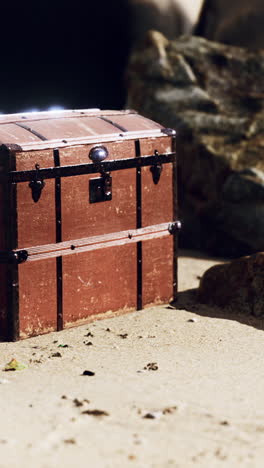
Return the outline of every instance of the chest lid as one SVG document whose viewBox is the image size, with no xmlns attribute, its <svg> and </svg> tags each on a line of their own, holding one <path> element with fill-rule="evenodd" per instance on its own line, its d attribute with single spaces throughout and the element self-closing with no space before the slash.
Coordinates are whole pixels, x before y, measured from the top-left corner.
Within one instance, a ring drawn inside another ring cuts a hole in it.
<svg viewBox="0 0 264 468">
<path fill-rule="evenodd" d="M 160 137 L 164 136 L 163 127 L 157 123 L 130 110 L 120 111 L 102 111 L 98 109 L 87 109 L 83 110 L 77 110 L 36 112 L 16 114 L 0 115 L 0 144 L 13 145 L 17 145 L 20 151 L 26 151 L 68 146 L 111 141 L 136 139 L 150 137 Z"/>
</svg>

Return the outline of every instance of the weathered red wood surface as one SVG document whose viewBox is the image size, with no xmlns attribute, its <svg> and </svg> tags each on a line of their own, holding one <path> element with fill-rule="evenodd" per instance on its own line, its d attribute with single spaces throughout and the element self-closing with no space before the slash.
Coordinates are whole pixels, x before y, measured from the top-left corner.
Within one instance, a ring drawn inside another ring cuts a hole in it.
<svg viewBox="0 0 264 468">
<path fill-rule="evenodd" d="M 19 311 L 20 333 L 20 338 L 36 335 L 50 331 L 55 331 L 57 327 L 56 288 L 56 259 L 50 259 L 31 264 L 27 263 L 19 265 L 18 273 L 19 285 Z M 37 204 L 32 201 L 32 195 L 27 182 L 19 184 L 17 184 L 17 222 L 18 248 L 23 248 L 40 245 L 56 241 L 55 208 L 55 180 L 47 180 L 40 199 Z M 18 171 L 34 169 L 36 164 L 43 168 L 53 166 L 54 164 L 52 151 L 48 150 L 47 151 L 23 152 L 16 154 L 16 168 Z"/>
<path fill-rule="evenodd" d="M 173 238 L 169 237 L 147 241 L 143 243 L 143 256 L 142 260 L 143 276 L 143 306 L 168 302 L 173 299 Z M 171 222 L 173 219 L 173 172 L 171 164 L 164 164 L 159 182 L 155 185 L 152 179 L 152 175 L 148 167 L 142 168 L 142 227 L 158 223 Z M 162 138 L 158 139 L 144 139 L 141 143 L 141 148 L 142 154 L 152 154 L 156 149 L 161 153 L 165 153 L 171 151 L 171 140 L 167 138 Z"/>
<path fill-rule="evenodd" d="M 79 118 L 73 119 L 70 113 L 49 119 L 43 115 L 33 114 L 31 118 L 23 116 L 7 116 L 6 121 L 0 116 L 0 139 L 19 145 L 16 155 L 16 171 L 33 170 L 37 164 L 40 168 L 54 167 L 54 149 L 57 143 L 60 150 L 60 165 L 65 166 L 92 163 L 88 156 L 97 139 L 100 144 L 105 141 L 109 154 L 108 159 L 136 158 L 135 139 L 140 142 L 141 155 L 152 155 L 155 151 L 166 153 L 171 151 L 171 137 L 157 135 L 161 126 L 133 113 L 103 112 L 74 113 Z M 62 292 L 63 326 L 68 327 L 86 320 L 90 317 L 110 311 L 125 311 L 137 308 L 137 247 L 134 243 L 102 249 L 62 256 Z M 137 229 L 136 168 L 112 172 L 112 201 L 89 204 L 89 181 L 101 174 L 85 175 L 61 178 L 61 242 Z M 18 266 L 18 292 L 19 338 L 25 338 L 57 329 L 58 319 L 57 299 L 58 276 L 56 258 L 46 258 L 32 262 L 25 262 Z M 48 179 L 45 184 L 38 202 L 34 203 L 28 182 L 18 183 L 16 191 L 17 231 L 17 242 L 14 249 L 38 248 L 56 244 L 56 230 L 55 179 Z M 143 305 L 156 304 L 169 301 L 173 295 L 173 239 L 171 235 L 164 238 L 142 241 Z M 164 164 L 159 182 L 155 186 L 149 166 L 141 168 L 142 227 L 172 222 L 174 218 L 173 209 L 173 173 L 172 164 Z M 8 335 L 7 267 L 0 263 L 0 338 Z M 8 233 L 4 218 L 3 185 L 0 189 L 0 250 L 6 250 L 5 238 Z M 48 141 L 40 140 L 38 134 L 46 137 Z M 104 120 L 99 116 L 103 116 L 111 122 Z M 122 132 L 123 126 L 128 132 Z"/>
<path fill-rule="evenodd" d="M 3 264 L 0 264 L 0 339 L 5 338 L 8 334 L 7 311 L 7 265 Z M 0 185 L 0 250 L 5 250 L 6 246 L 5 237 L 5 230 L 4 207 L 4 189 L 3 185 Z"/>
</svg>

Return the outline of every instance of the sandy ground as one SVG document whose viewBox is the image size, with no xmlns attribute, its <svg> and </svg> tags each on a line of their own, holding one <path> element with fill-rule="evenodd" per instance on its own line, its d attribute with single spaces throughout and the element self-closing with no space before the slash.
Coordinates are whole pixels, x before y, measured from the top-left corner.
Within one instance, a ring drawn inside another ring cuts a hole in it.
<svg viewBox="0 0 264 468">
<path fill-rule="evenodd" d="M 166 305 L 92 323 L 81 327 L 13 343 L 0 343 L 0 369 L 13 357 L 29 366 L 24 371 L 0 372 L 0 468 L 43 468 L 85 466 L 94 468 L 145 467 L 161 468 L 180 467 L 264 467 L 264 400 L 263 321 L 237 314 L 230 316 L 227 312 L 198 305 L 191 289 L 198 285 L 198 277 L 216 261 L 192 256 L 187 252 L 182 252 L 179 262 L 180 293 L 177 308 Z M 95 376 L 82 375 L 84 370 L 94 371 Z"/>
</svg>

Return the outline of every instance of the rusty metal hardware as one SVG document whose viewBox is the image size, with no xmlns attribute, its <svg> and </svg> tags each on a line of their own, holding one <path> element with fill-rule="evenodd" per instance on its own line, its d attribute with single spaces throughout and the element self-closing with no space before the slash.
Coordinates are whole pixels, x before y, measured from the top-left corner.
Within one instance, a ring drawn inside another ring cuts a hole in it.
<svg viewBox="0 0 264 468">
<path fill-rule="evenodd" d="M 89 202 L 91 203 L 95 203 L 112 200 L 112 178 L 110 174 L 111 173 L 102 173 L 100 177 L 92 179 L 90 179 L 89 184 Z"/>
<path fill-rule="evenodd" d="M 35 175 L 35 179 L 31 181 L 30 180 L 29 186 L 32 191 L 32 198 L 35 203 L 37 203 L 39 200 L 43 189 L 45 185 L 45 183 L 43 179 L 39 177 L 39 171 L 40 167 L 37 163 L 35 166 L 36 170 Z"/>
<path fill-rule="evenodd" d="M 28 252 L 25 250 L 20 250 L 16 251 L 0 251 L 0 265 L 1 263 L 8 264 L 20 264 L 25 262 L 28 258 Z"/>
<path fill-rule="evenodd" d="M 163 169 L 162 164 L 156 164 L 150 167 L 150 171 L 151 171 L 154 184 L 158 184 L 158 183 L 160 179 L 161 173 Z"/>
<path fill-rule="evenodd" d="M 169 222 L 168 229 L 169 233 L 172 235 L 174 235 L 178 233 L 181 228 L 181 223 L 178 219 L 177 221 L 170 223 Z"/>
<path fill-rule="evenodd" d="M 157 185 L 160 179 L 161 174 L 163 169 L 162 163 L 157 160 L 158 161 L 154 161 L 154 164 L 150 167 L 150 171 L 151 171 L 154 184 Z M 159 154 L 157 150 L 154 151 L 154 156 L 158 158 Z"/>
<path fill-rule="evenodd" d="M 89 158 L 95 163 L 101 162 L 102 161 L 107 158 L 109 154 L 107 148 L 104 146 L 96 146 L 92 148 L 89 153 Z"/>
<path fill-rule="evenodd" d="M 176 136 L 176 132 L 175 129 L 169 128 L 163 128 L 162 127 L 161 132 L 169 136 Z"/>
<path fill-rule="evenodd" d="M 121 159 L 105 161 L 95 164 L 90 163 L 86 164 L 63 166 L 38 169 L 38 175 L 41 180 L 46 179 L 52 179 L 58 177 L 68 177 L 86 174 L 93 174 L 104 171 L 105 172 L 116 171 L 126 169 L 144 167 L 154 165 L 160 163 L 164 164 L 174 162 L 176 157 L 176 152 L 170 152 L 165 154 L 141 156 L 135 158 Z M 0 181 L 7 179 L 12 183 L 17 183 L 30 181 L 36 177 L 36 170 L 28 170 L 26 171 L 12 171 L 6 175 L 0 175 Z"/>
</svg>

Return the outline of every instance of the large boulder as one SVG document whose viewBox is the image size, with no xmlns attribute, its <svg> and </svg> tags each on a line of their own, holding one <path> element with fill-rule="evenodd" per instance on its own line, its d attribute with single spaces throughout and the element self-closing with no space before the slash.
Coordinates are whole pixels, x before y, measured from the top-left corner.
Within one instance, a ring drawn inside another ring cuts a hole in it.
<svg viewBox="0 0 264 468">
<path fill-rule="evenodd" d="M 128 70 L 128 106 L 151 118 L 177 130 L 178 173 L 180 218 L 184 222 L 180 241 L 182 246 L 205 249 L 216 255 L 238 256 L 245 255 L 264 249 L 264 79 L 264 51 L 256 53 L 249 52 L 244 49 L 214 43 L 198 37 L 182 37 L 176 40 L 170 41 L 156 31 L 149 33 L 147 40 L 132 56 Z"/>
<path fill-rule="evenodd" d="M 166 38 L 173 39 L 183 34 L 188 34 L 192 32 L 197 22 L 203 1 L 204 0 L 124 0 L 124 2 L 128 8 L 128 14 L 129 24 L 128 33 L 130 30 L 131 40 L 133 47 L 145 38 L 148 30 L 156 30 L 166 35 Z"/>
<path fill-rule="evenodd" d="M 264 48 L 264 30 L 263 26 L 264 18 L 264 5 L 263 0 L 241 0 L 237 1 L 223 0 L 204 0 L 199 20 L 195 30 L 195 34 L 217 42 L 222 42 L 226 44 L 246 47 L 253 50 L 254 49 Z"/>
<path fill-rule="evenodd" d="M 264 315 L 264 253 L 260 252 L 248 257 L 243 257 L 226 264 L 220 265 L 215 265 L 205 272 L 200 282 L 198 290 L 198 300 L 199 302 L 217 306 L 238 312 L 252 314 L 258 317 Z"/>
</svg>

